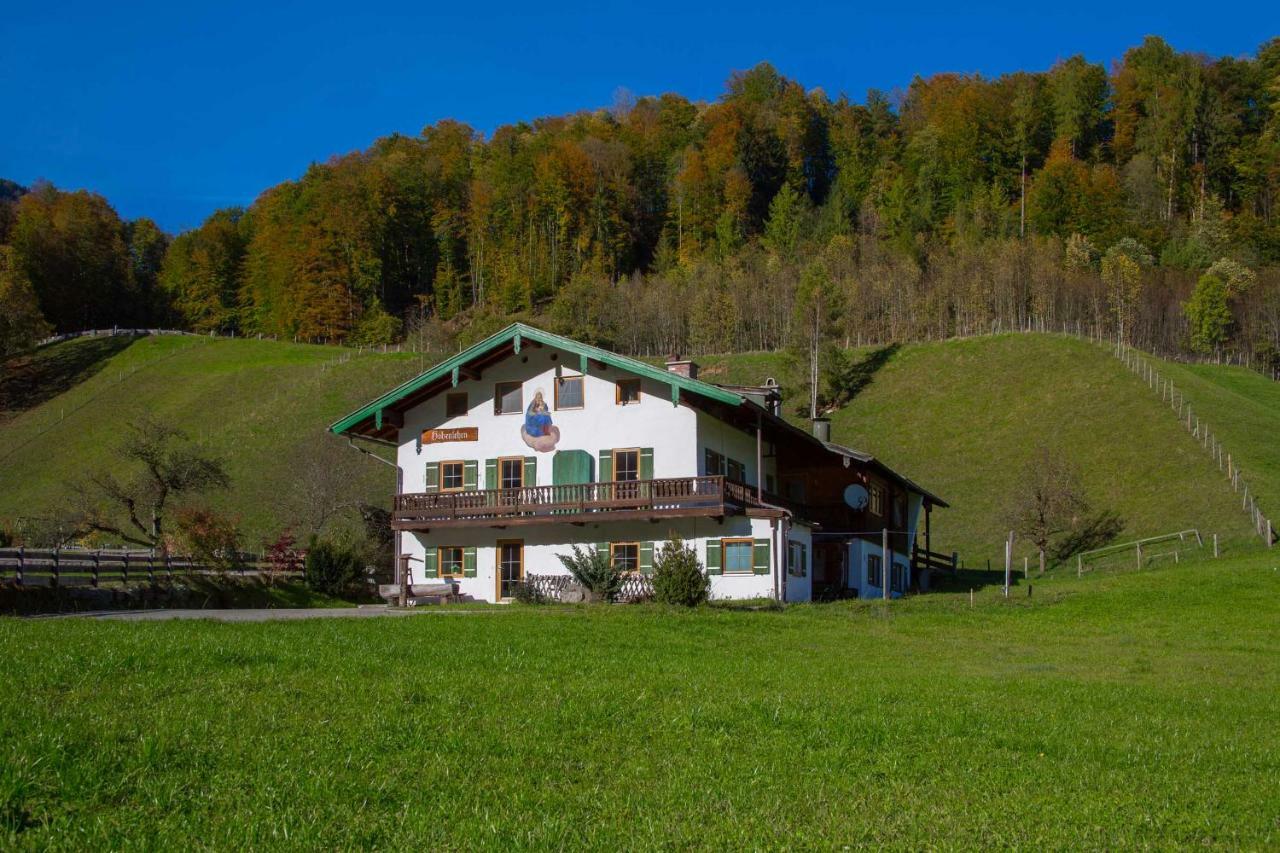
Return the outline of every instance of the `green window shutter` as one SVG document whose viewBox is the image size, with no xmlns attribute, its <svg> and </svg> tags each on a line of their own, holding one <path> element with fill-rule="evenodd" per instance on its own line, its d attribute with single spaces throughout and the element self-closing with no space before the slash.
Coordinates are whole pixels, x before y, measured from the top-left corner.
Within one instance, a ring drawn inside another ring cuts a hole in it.
<svg viewBox="0 0 1280 853">
<path fill-rule="evenodd" d="M 438 491 L 439 485 L 439 462 L 428 462 L 425 467 L 424 487 L 424 491 L 429 492 L 433 492 Z"/>
<path fill-rule="evenodd" d="M 599 482 L 609 482 L 613 480 L 613 453 L 612 449 L 599 450 Z"/>
<path fill-rule="evenodd" d="M 800 554 L 801 556 L 800 577 L 806 577 L 808 573 L 808 567 L 809 563 L 808 554 L 808 546 L 801 542 Z"/>
<path fill-rule="evenodd" d="M 424 558 L 424 576 L 427 578 L 438 578 L 438 552 L 436 548 L 428 548 L 425 553 Z"/>
<path fill-rule="evenodd" d="M 595 543 L 595 548 L 598 555 L 602 556 L 606 560 L 610 559 L 610 546 L 608 542 Z"/>
<path fill-rule="evenodd" d="M 708 575 L 717 575 L 722 574 L 722 548 L 721 541 L 716 539 L 706 541 L 706 566 Z"/>
<path fill-rule="evenodd" d="M 556 452 L 553 458 L 553 485 L 562 485 L 588 483 L 592 482 L 592 458 L 587 451 L 577 450 L 562 450 Z"/>
<path fill-rule="evenodd" d="M 485 461 L 485 489 L 496 489 L 500 487 L 498 476 L 497 458 L 490 458 Z"/>
<path fill-rule="evenodd" d="M 766 538 L 754 539 L 753 558 L 753 573 L 758 575 L 770 573 L 770 540 Z"/>
<path fill-rule="evenodd" d="M 537 458 L 533 456 L 529 456 L 524 458 L 524 468 L 523 473 L 524 485 L 528 487 L 532 487 L 537 485 Z"/>
<path fill-rule="evenodd" d="M 639 569 L 642 574 L 649 575 L 653 574 L 654 551 L 654 542 L 641 542 L 639 545 Z"/>
<path fill-rule="evenodd" d="M 468 546 L 464 548 L 463 559 L 463 573 L 464 577 L 477 577 L 477 548 L 474 546 Z"/>
<path fill-rule="evenodd" d="M 466 460 L 464 463 L 464 489 L 471 490 L 477 489 L 478 485 L 478 460 Z"/>
<path fill-rule="evenodd" d="M 654 448 L 641 448 L 640 452 L 639 471 L 639 478 L 642 480 L 652 480 L 654 475 Z"/>
</svg>

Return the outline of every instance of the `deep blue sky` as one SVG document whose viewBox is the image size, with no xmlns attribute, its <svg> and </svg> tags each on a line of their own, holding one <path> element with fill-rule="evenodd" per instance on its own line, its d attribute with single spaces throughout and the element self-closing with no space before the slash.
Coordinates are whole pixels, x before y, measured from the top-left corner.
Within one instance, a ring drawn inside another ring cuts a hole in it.
<svg viewBox="0 0 1280 853">
<path fill-rule="evenodd" d="M 1249 54 L 1280 29 L 1280 15 L 1260 4 L 1247 14 L 1227 14 L 1183 1 L 1027 4 L 1008 9 L 976 2 L 843 4 L 770 2 L 613 4 L 602 0 L 575 8 L 523 2 L 417 3 L 396 11 L 388 2 L 284 4 L 221 2 L 190 12 L 179 3 L 34 2 L 7 4 L 0 17 L 0 175 L 26 184 L 43 177 L 64 188 L 89 188 L 104 194 L 124 217 L 151 216 L 171 231 L 193 226 L 216 207 L 249 203 L 270 184 L 299 175 L 310 162 L 359 148 L 389 132 L 417 133 L 426 124 L 451 116 L 487 133 L 503 123 L 609 104 L 619 86 L 639 95 L 676 91 L 695 99 L 715 99 L 730 71 L 767 60 L 804 85 L 861 99 L 867 89 L 905 87 L 914 74 L 972 70 L 993 76 L 1016 68 L 1042 69 L 1075 52 L 1108 64 L 1148 33 L 1161 34 L 1177 48 L 1219 55 Z"/>
</svg>

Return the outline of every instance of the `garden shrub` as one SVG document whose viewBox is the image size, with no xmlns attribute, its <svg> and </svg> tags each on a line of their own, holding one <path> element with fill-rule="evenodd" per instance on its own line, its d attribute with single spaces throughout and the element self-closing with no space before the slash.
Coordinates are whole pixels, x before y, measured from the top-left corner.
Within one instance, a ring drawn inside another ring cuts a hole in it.
<svg viewBox="0 0 1280 853">
<path fill-rule="evenodd" d="M 364 561 L 359 549 L 326 540 L 312 540 L 304 562 L 304 581 L 311 590 L 334 596 L 345 596 L 358 591 L 364 580 Z"/>
<path fill-rule="evenodd" d="M 516 603 L 534 605 L 547 603 L 547 598 L 533 585 L 526 581 L 521 581 L 514 586 L 513 597 Z"/>
<path fill-rule="evenodd" d="M 190 557 L 208 568 L 224 571 L 242 568 L 244 564 L 240 549 L 240 535 L 235 517 L 224 515 L 206 507 L 190 506 L 179 509 L 176 515 L 176 549 L 179 553 Z"/>
<path fill-rule="evenodd" d="M 710 580 L 704 572 L 695 552 L 677 537 L 664 543 L 655 556 L 652 581 L 654 597 L 659 603 L 692 607 L 704 603 L 708 597 L 710 589 Z"/>
<path fill-rule="evenodd" d="M 588 601 L 613 601 L 620 590 L 623 578 L 623 572 L 614 566 L 608 554 L 600 552 L 593 548 L 584 550 L 575 545 L 572 549 L 572 555 L 557 555 L 562 563 L 584 590 Z"/>
</svg>

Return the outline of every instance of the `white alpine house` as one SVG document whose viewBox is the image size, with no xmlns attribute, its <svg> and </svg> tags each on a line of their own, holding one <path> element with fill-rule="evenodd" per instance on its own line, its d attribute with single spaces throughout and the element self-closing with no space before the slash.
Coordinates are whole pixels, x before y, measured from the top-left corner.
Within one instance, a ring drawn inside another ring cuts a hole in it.
<svg viewBox="0 0 1280 853">
<path fill-rule="evenodd" d="M 655 550 L 673 536 L 693 547 L 711 579 L 712 598 L 800 600 L 836 595 L 883 596 L 886 578 L 894 597 L 921 583 L 922 570 L 946 565 L 928 549 L 929 510 L 948 504 L 871 457 L 828 441 L 828 423 L 817 420 L 812 434 L 782 420 L 780 392 L 772 380 L 760 387 L 721 386 L 698 380 L 694 362 L 670 359 L 665 369 L 516 323 L 388 392 L 330 427 L 335 434 L 395 446 L 398 475 L 391 519 L 396 538 L 397 582 L 451 582 L 460 595 L 487 601 L 503 601 L 529 576 L 567 573 L 558 557 L 576 546 L 599 549 L 627 571 L 651 573 Z M 916 546 L 923 515 L 925 546 Z"/>
</svg>

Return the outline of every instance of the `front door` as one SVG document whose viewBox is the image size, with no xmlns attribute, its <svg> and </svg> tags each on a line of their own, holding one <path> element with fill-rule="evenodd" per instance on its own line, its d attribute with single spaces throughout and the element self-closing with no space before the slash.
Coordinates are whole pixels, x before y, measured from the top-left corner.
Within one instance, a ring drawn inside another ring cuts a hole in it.
<svg viewBox="0 0 1280 853">
<path fill-rule="evenodd" d="M 497 600 L 501 601 L 510 598 L 514 595 L 516 585 L 522 581 L 524 576 L 523 555 L 523 540 L 499 540 L 497 544 Z"/>
</svg>

